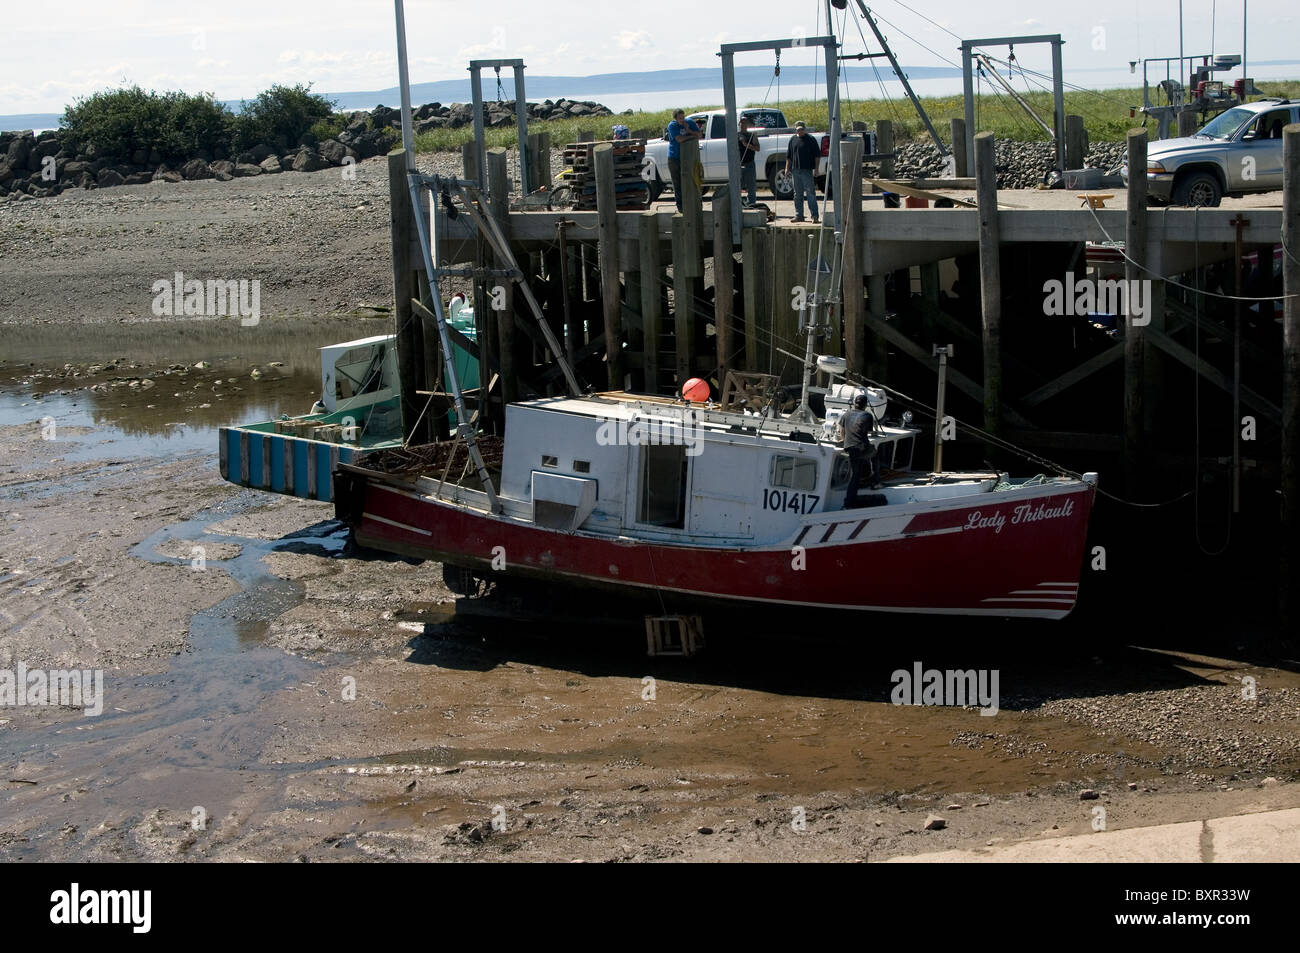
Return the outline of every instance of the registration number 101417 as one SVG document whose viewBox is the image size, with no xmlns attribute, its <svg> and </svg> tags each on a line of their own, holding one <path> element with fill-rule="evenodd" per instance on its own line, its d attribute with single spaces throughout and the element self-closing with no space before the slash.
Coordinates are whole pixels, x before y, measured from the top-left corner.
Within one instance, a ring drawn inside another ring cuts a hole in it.
<svg viewBox="0 0 1300 953">
<path fill-rule="evenodd" d="M 763 494 L 763 509 L 774 511 L 786 511 L 801 514 L 809 514 L 815 511 L 820 499 L 819 495 L 781 489 L 764 489 Z"/>
</svg>

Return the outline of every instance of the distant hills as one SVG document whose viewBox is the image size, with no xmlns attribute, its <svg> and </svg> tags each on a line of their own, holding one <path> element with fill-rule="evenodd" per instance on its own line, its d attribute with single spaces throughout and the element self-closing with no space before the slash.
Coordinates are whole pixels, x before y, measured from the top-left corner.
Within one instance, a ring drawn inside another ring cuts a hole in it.
<svg viewBox="0 0 1300 953">
<path fill-rule="evenodd" d="M 617 94 L 716 89 L 719 102 L 722 94 L 721 67 L 598 74 L 580 77 L 533 75 L 525 71 L 525 91 L 529 100 L 568 98 L 583 99 Z M 468 69 L 463 79 L 412 84 L 411 94 L 413 103 L 440 102 L 468 102 L 471 97 Z M 340 110 L 370 108 L 378 104 L 397 105 L 399 91 L 395 86 L 375 91 L 326 94 L 338 101 Z M 825 87 L 825 67 L 783 65 L 780 82 L 787 86 L 817 85 Z M 773 66 L 738 66 L 735 70 L 737 88 L 766 87 L 773 78 Z M 959 77 L 961 71 L 948 67 L 904 67 L 911 79 Z M 869 67 L 849 67 L 844 71 L 852 83 L 875 79 L 876 72 Z M 485 70 L 482 89 L 485 99 L 496 100 L 495 74 Z M 501 78 L 505 99 L 513 99 L 512 70 L 503 69 Z M 893 79 L 887 68 L 880 73 L 883 78 Z"/>
<path fill-rule="evenodd" d="M 717 67 L 599 74 L 579 77 L 535 75 L 525 71 L 525 92 L 530 101 L 565 98 L 576 99 L 596 99 L 620 94 L 715 89 L 721 102 L 721 68 Z M 471 100 L 470 80 L 467 69 L 464 78 L 411 84 L 412 104 L 466 102 Z M 321 92 L 343 111 L 372 108 L 377 105 L 399 106 L 399 88 L 393 87 L 371 91 Z M 0 115 L 0 130 L 56 128 L 62 113 Z M 782 86 L 803 86 L 815 84 L 824 89 L 825 77 L 824 67 L 782 65 Z M 774 76 L 770 66 L 738 66 L 735 71 L 737 88 L 766 87 Z M 948 78 L 959 76 L 960 72 L 949 67 L 904 67 L 911 79 Z M 876 74 L 870 67 L 850 67 L 844 70 L 851 82 L 874 81 Z M 483 74 L 483 95 L 486 100 L 496 101 L 496 76 L 490 69 Z M 504 68 L 501 76 L 504 98 L 514 99 L 512 71 Z M 238 112 L 241 100 L 225 100 L 226 105 Z M 893 78 L 886 67 L 879 75 L 887 81 Z M 701 104 L 683 103 L 688 107 Z"/>
<path fill-rule="evenodd" d="M 565 98 L 600 101 L 622 95 L 695 90 L 716 90 L 716 102 L 721 103 L 721 67 L 595 74 L 581 77 L 525 74 L 525 92 L 530 101 Z M 412 104 L 466 102 L 471 99 L 468 69 L 462 78 L 412 84 Z M 398 106 L 399 90 L 394 86 L 378 90 L 321 93 L 336 102 L 340 110 L 372 109 L 376 105 Z M 824 65 L 782 65 L 781 82 L 783 87 L 825 86 Z M 868 83 L 869 95 L 878 95 L 877 78 L 891 85 L 895 80 L 886 64 L 878 66 L 850 66 L 842 69 L 850 84 Z M 56 128 L 61 113 L 0 115 L 0 130 Z M 767 88 L 773 79 L 772 65 L 736 66 L 737 88 Z M 911 81 L 960 78 L 960 70 L 950 67 L 903 66 Z M 488 101 L 496 100 L 496 75 L 486 70 L 483 77 L 483 96 Z M 1263 60 L 1250 63 L 1253 74 L 1257 68 L 1300 65 L 1298 60 Z M 1115 66 L 1069 70 L 1066 78 L 1082 73 L 1106 73 L 1111 80 L 1118 72 Z M 511 69 L 502 69 L 501 77 L 504 99 L 514 99 Z M 241 100 L 226 100 L 226 104 L 237 111 Z M 1131 78 L 1130 85 L 1140 86 L 1140 74 Z M 681 103 L 686 107 L 707 105 L 701 102 Z"/>
</svg>

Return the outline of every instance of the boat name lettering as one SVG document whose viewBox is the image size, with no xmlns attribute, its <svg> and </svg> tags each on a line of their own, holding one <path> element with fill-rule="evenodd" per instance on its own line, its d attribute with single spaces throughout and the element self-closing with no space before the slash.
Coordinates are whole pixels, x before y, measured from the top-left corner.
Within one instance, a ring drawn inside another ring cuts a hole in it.
<svg viewBox="0 0 1300 953">
<path fill-rule="evenodd" d="M 1013 525 L 1069 516 L 1073 511 L 1073 499 L 1067 499 L 1062 503 L 1052 507 L 1045 503 L 1022 503 L 1013 508 L 1009 521 Z M 1000 509 L 986 517 L 980 509 L 969 513 L 963 529 L 967 530 L 992 528 L 998 534 L 1009 519 Z"/>
</svg>

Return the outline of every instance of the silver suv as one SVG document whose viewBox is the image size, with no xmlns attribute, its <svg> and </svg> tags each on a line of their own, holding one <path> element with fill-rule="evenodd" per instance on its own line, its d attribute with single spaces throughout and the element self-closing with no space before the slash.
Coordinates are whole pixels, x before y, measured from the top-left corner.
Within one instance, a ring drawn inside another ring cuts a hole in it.
<svg viewBox="0 0 1300 953">
<path fill-rule="evenodd" d="M 1282 188 L 1283 166 L 1282 127 L 1300 120 L 1300 101 L 1269 98 L 1234 107 L 1220 114 L 1192 136 L 1159 141 L 1149 145 L 1147 176 L 1149 201 L 1187 206 L 1218 206 L 1222 195 L 1274 190 Z M 1120 171 L 1127 187 L 1129 171 L 1126 162 Z"/>
</svg>

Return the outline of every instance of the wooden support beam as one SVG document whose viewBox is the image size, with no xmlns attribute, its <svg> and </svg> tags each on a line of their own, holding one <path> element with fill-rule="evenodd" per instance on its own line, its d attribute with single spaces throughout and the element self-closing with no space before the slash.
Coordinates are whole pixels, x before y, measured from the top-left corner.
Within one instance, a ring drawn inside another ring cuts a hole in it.
<svg viewBox="0 0 1300 953">
<path fill-rule="evenodd" d="M 1066 115 L 1065 142 L 1065 168 L 1072 170 L 1082 169 L 1086 154 L 1087 146 L 1087 136 L 1084 124 L 1083 117 L 1075 115 Z"/>
<path fill-rule="evenodd" d="M 1028 407 L 1034 407 L 1048 400 L 1122 358 L 1124 354 L 1124 347 L 1119 344 L 1114 344 L 1106 350 L 1086 360 L 1060 376 L 1025 395 L 1019 402 Z"/>
<path fill-rule="evenodd" d="M 441 339 L 435 317 L 432 313 L 433 296 L 438 290 L 430 286 L 426 273 L 422 269 L 417 274 L 420 307 L 414 309 L 421 325 L 421 336 L 423 347 L 423 369 L 424 389 L 435 391 L 444 371 L 441 349 Z M 446 413 L 429 417 L 430 440 L 447 440 L 450 435 L 450 425 Z"/>
<path fill-rule="evenodd" d="M 421 410 L 415 393 L 425 384 L 422 366 L 423 344 L 420 323 L 412 318 L 411 297 L 418 292 L 414 269 L 407 251 L 411 244 L 414 223 L 407 177 L 407 160 L 405 150 L 398 148 L 387 154 L 388 167 L 394 308 L 394 330 L 397 345 L 398 373 L 401 396 L 400 405 L 403 433 L 406 438 L 418 443 L 427 443 L 430 437 L 423 421 L 417 426 Z"/>
<path fill-rule="evenodd" d="M 970 175 L 969 164 L 967 152 L 967 140 L 965 119 L 959 117 L 955 117 L 950 120 L 951 147 L 954 161 L 953 174 L 957 177 L 966 177 Z"/>
<path fill-rule="evenodd" d="M 687 221 L 684 212 L 673 216 L 672 251 L 673 261 L 674 323 L 676 363 L 675 370 L 677 390 L 692 376 L 694 352 L 694 308 L 695 280 L 689 275 L 687 262 L 691 256 L 690 252 Z"/>
<path fill-rule="evenodd" d="M 856 374 L 861 373 L 865 366 L 865 329 L 863 318 L 866 312 L 866 301 L 862 263 L 862 197 L 863 181 L 861 169 L 864 142 L 860 139 L 841 141 L 841 181 L 839 189 L 843 244 L 842 287 L 842 304 L 844 349 L 849 371 Z"/>
<path fill-rule="evenodd" d="M 1019 446 L 1048 450 L 1064 450 L 1099 453 L 1119 453 L 1122 449 L 1122 438 L 1114 434 L 1096 434 L 1092 433 L 1032 430 L 1010 430 L 1005 435 L 1008 440 Z"/>
<path fill-rule="evenodd" d="M 1125 362 L 1124 419 L 1126 485 L 1130 494 L 1135 494 L 1140 484 L 1143 459 L 1142 443 L 1145 420 L 1145 340 L 1142 327 L 1133 325 L 1132 320 L 1126 316 L 1124 332 Z M 1126 249 L 1130 259 L 1125 266 L 1126 279 L 1132 281 L 1150 278 L 1144 271 L 1147 260 L 1147 180 L 1144 175 L 1130 176 L 1128 187 L 1126 218 Z M 1147 165 L 1147 137 L 1144 129 L 1133 128 L 1127 133 L 1127 159 L 1129 169 L 1145 169 Z"/>
<path fill-rule="evenodd" d="M 1288 124 L 1283 131 L 1284 178 L 1283 197 L 1283 289 L 1285 296 L 1283 318 L 1283 356 L 1281 460 L 1281 550 L 1280 607 L 1282 620 L 1293 639 L 1300 617 L 1300 299 L 1300 186 L 1300 124 Z"/>
<path fill-rule="evenodd" d="M 771 258 L 770 251 L 771 229 L 766 227 L 744 228 L 742 232 L 743 273 L 744 291 L 746 372 L 757 372 L 767 368 L 770 352 L 770 338 L 759 333 L 760 315 L 766 315 L 771 276 L 768 266 Z"/>
<path fill-rule="evenodd" d="M 1002 346 L 1001 341 L 1002 298 L 1000 264 L 1001 247 L 998 217 L 994 135 L 990 132 L 981 132 L 975 136 L 975 157 L 980 225 L 979 236 L 980 291 L 983 335 L 984 375 L 984 430 L 996 435 L 1001 431 Z"/>
<path fill-rule="evenodd" d="M 516 377 L 515 323 L 512 318 L 515 313 L 514 283 L 504 279 L 497 279 L 488 286 L 489 307 L 494 310 L 498 345 L 498 364 L 500 368 L 503 403 L 508 404 L 519 399 Z M 510 192 L 507 168 L 507 149 L 493 148 L 487 151 L 487 164 L 491 213 L 499 225 L 506 241 L 509 241 L 509 202 Z M 504 406 L 498 411 L 489 396 L 487 405 L 489 417 L 504 424 Z M 496 268 L 509 267 L 504 259 L 495 256 Z"/>
<path fill-rule="evenodd" d="M 597 199 L 600 279 L 605 338 L 609 345 L 607 356 L 608 386 L 612 391 L 624 388 L 622 310 L 618 247 L 618 233 L 613 146 L 609 143 L 600 143 L 593 152 L 596 175 L 596 195 Z"/>
<path fill-rule="evenodd" d="M 1217 337 L 1224 341 L 1231 341 L 1233 337 L 1232 330 L 1207 316 L 1203 311 L 1198 314 L 1196 309 L 1180 301 L 1167 299 L 1165 306 L 1168 311 L 1184 321 L 1195 323 L 1203 332 Z M 1248 340 L 1242 339 L 1241 344 L 1243 355 L 1254 361 L 1269 367 L 1273 366 L 1276 359 L 1276 354 Z M 1168 333 L 1173 333 L 1173 329 L 1169 329 Z"/>
<path fill-rule="evenodd" d="M 937 372 L 937 367 L 935 359 L 930 351 L 915 343 L 900 330 L 868 314 L 865 321 L 872 330 L 908 356 Z M 947 369 L 947 380 L 954 387 L 974 400 L 983 402 L 985 396 L 983 387 L 953 367 L 950 363 Z M 1004 416 L 1007 422 L 1023 429 L 1034 429 L 1034 425 L 1010 408 L 1004 408 Z"/>
<path fill-rule="evenodd" d="M 1198 373 L 1211 383 L 1229 393 L 1232 391 L 1232 378 L 1199 357 L 1193 351 L 1152 327 L 1145 327 L 1143 332 L 1146 339 L 1183 365 Z M 1282 408 L 1250 388 L 1243 385 L 1240 389 L 1242 401 L 1271 422 L 1281 425 L 1283 417 Z M 1239 423 L 1235 423 L 1234 429 L 1239 428 Z"/>
<path fill-rule="evenodd" d="M 887 376 L 888 355 L 885 338 L 879 329 L 884 325 L 887 312 L 886 297 L 886 276 L 882 274 L 870 274 L 867 279 L 867 309 L 863 317 L 866 341 L 865 376 L 872 380 L 883 381 Z"/>
<path fill-rule="evenodd" d="M 684 248 L 687 253 L 684 263 L 674 257 L 674 267 L 683 266 L 686 277 L 701 278 L 705 275 L 700 250 L 703 239 L 702 223 L 703 215 L 701 188 L 696 184 L 694 173 L 696 166 L 700 163 L 699 140 L 691 139 L 680 144 L 681 178 L 683 187 L 682 210 L 685 220 Z"/>
<path fill-rule="evenodd" d="M 880 177 L 886 179 L 893 179 L 895 166 L 895 160 L 892 154 L 895 149 L 894 133 L 891 121 L 886 119 L 876 120 L 876 145 L 877 153 L 887 156 L 880 162 Z"/>
<path fill-rule="evenodd" d="M 640 266 L 640 308 L 644 342 L 643 351 L 645 390 L 650 393 L 658 393 L 659 383 L 659 353 L 663 314 L 663 274 L 660 243 L 656 212 L 646 211 L 639 216 L 640 236 L 639 246 Z"/>
<path fill-rule="evenodd" d="M 730 191 L 722 188 L 713 196 L 712 209 L 715 219 L 713 242 L 714 302 L 714 319 L 716 350 L 716 365 L 718 376 L 719 394 L 728 369 L 732 366 L 735 347 L 733 330 L 734 310 L 734 245 L 731 233 Z"/>
<path fill-rule="evenodd" d="M 923 325 L 927 338 L 934 340 L 934 314 L 943 313 L 939 304 L 941 296 L 940 287 L 939 262 L 926 262 L 918 266 L 921 288 L 920 302 L 925 306 L 922 311 Z"/>
</svg>

